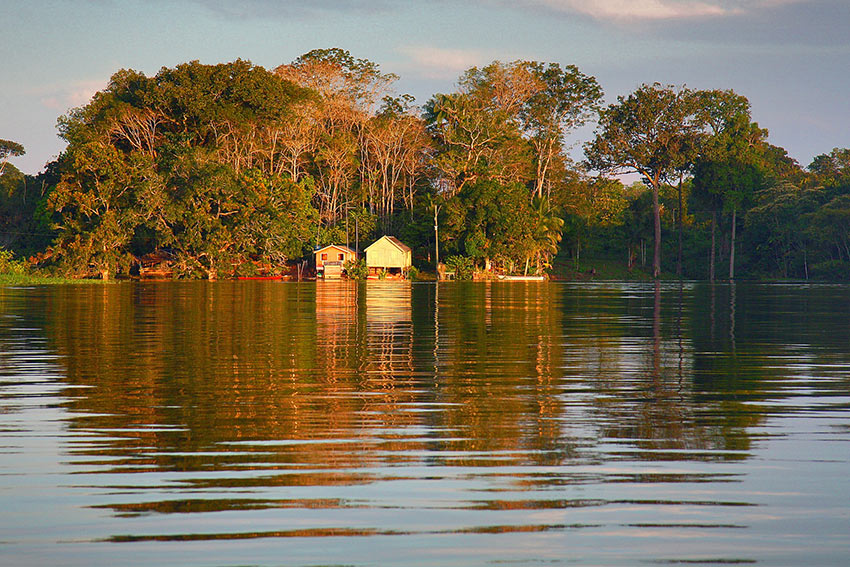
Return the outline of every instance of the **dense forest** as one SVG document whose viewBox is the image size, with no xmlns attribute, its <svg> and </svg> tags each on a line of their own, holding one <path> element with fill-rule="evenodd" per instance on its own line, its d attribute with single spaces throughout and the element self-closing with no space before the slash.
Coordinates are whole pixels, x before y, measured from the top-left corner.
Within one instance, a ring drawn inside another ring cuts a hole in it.
<svg viewBox="0 0 850 567">
<path fill-rule="evenodd" d="M 522 61 L 471 68 L 459 77 L 455 92 L 434 95 L 421 107 L 394 90 L 395 75 L 383 73 L 377 64 L 335 49 L 315 50 L 271 71 L 242 60 L 213 66 L 192 62 L 160 70 L 154 77 L 123 69 L 87 104 L 59 118 L 58 128 L 68 147 L 37 176 L 22 175 L 9 160 L 25 152 L 19 143 L 0 139 L 0 270 L 32 270 L 71 277 L 118 277 L 132 274 L 142 258 L 156 253 L 168 258 L 175 277 L 219 278 L 281 271 L 324 244 L 353 242 L 355 232 L 365 245 L 384 233 L 396 235 L 413 249 L 416 267 L 433 272 L 436 253 L 463 277 L 477 273 L 579 273 L 593 260 L 616 262 L 635 272 L 709 279 L 757 278 L 850 279 L 850 148 L 818 155 L 805 169 L 767 139 L 767 130 L 752 121 L 749 101 L 736 92 L 647 84 L 605 106 L 599 82 L 571 65 Z M 596 124 L 581 162 L 572 159 L 576 128 Z M 618 179 L 636 173 L 642 180 L 626 186 Z"/>
</svg>

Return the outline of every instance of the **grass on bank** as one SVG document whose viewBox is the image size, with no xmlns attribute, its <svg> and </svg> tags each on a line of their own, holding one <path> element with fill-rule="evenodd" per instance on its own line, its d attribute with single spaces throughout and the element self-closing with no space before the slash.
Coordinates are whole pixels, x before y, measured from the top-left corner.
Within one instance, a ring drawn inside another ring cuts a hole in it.
<svg viewBox="0 0 850 567">
<path fill-rule="evenodd" d="M 573 281 L 617 280 L 636 281 L 648 281 L 652 279 L 650 267 L 633 266 L 630 271 L 625 263 L 614 258 L 598 257 L 587 257 L 578 262 L 564 254 L 559 254 L 554 260 L 549 275 L 552 280 Z M 116 282 L 114 280 L 104 281 L 100 279 L 72 279 L 32 270 L 24 260 L 16 260 L 10 251 L 0 248 L 0 286 L 54 285 L 59 284 L 100 284 Z M 411 274 L 412 279 L 426 281 L 436 280 L 436 273 L 416 270 Z"/>
<path fill-rule="evenodd" d="M 56 276 L 45 273 L 33 272 L 27 264 L 25 260 L 17 260 L 11 251 L 0 248 L 0 286 L 4 287 L 13 286 L 68 284 L 103 283 L 101 280 L 85 279 L 73 279 Z"/>
<path fill-rule="evenodd" d="M 554 260 L 549 274 L 552 280 L 580 281 L 609 280 L 644 281 L 652 280 L 651 267 L 642 267 L 638 265 L 633 266 L 630 271 L 624 262 L 615 259 L 602 257 L 594 257 L 583 259 L 578 262 L 564 255 L 557 255 Z"/>
<path fill-rule="evenodd" d="M 0 287 L 17 286 L 46 285 L 69 284 L 96 284 L 111 283 L 96 279 L 74 279 L 44 275 L 38 275 L 27 273 L 0 273 Z"/>
</svg>

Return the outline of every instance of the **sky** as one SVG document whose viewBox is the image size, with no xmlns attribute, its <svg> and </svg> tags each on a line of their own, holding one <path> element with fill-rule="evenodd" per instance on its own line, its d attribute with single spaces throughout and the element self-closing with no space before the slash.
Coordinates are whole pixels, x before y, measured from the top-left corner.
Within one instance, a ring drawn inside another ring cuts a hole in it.
<svg viewBox="0 0 850 567">
<path fill-rule="evenodd" d="M 396 92 L 413 94 L 422 105 L 436 92 L 452 92 L 459 74 L 469 67 L 519 59 L 571 64 L 600 81 L 607 104 L 649 82 L 703 89 L 732 89 L 750 99 L 754 120 L 769 131 L 769 142 L 783 147 L 805 167 L 815 155 L 850 146 L 850 0 L 115 0 L 0 0 L 0 36 L 4 48 L 0 63 L 0 137 L 23 144 L 28 154 L 11 160 L 22 172 L 37 173 L 65 147 L 56 130 L 56 120 L 70 109 L 85 104 L 122 67 L 153 75 L 161 68 L 195 60 L 209 65 L 241 58 L 270 69 L 317 48 L 340 47 L 379 64 L 382 71 L 397 74 Z M 590 127 L 571 136 L 574 157 L 581 158 L 581 145 L 593 135 Z"/>
</svg>

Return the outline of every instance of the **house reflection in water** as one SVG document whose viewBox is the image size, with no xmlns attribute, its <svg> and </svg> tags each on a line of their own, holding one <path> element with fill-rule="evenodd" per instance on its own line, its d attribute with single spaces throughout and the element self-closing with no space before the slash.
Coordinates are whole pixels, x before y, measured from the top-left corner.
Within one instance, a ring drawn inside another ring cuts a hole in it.
<svg viewBox="0 0 850 567">
<path fill-rule="evenodd" d="M 421 425 L 421 412 L 412 411 L 421 395 L 421 385 L 415 383 L 411 284 L 405 281 L 384 281 L 352 282 L 340 281 L 316 285 L 317 361 L 324 375 L 326 396 L 331 400 L 329 412 L 341 412 L 331 419 L 340 419 L 339 429 L 352 427 L 372 435 L 386 429 L 393 430 Z M 360 454 L 358 458 L 370 459 L 377 458 L 369 452 Z M 382 450 L 392 449 L 396 442 L 381 445 Z"/>
<path fill-rule="evenodd" d="M 336 381 L 338 374 L 358 367 L 361 338 L 362 334 L 359 330 L 359 298 L 360 290 L 357 281 L 338 280 L 328 282 L 315 286 L 316 294 L 316 333 L 317 363 L 320 368 L 326 369 L 329 381 Z"/>
<path fill-rule="evenodd" d="M 412 298 L 411 284 L 407 281 L 369 281 L 365 287 L 366 301 L 367 356 L 364 369 L 368 373 L 377 373 L 383 375 L 388 379 L 399 374 L 409 375 L 413 370 L 413 329 L 411 304 Z"/>
<path fill-rule="evenodd" d="M 367 282 L 335 281 L 316 286 L 316 311 L 317 357 L 320 366 L 326 369 L 329 376 L 358 371 L 368 374 L 382 374 L 387 380 L 399 373 L 410 373 L 413 367 L 413 331 L 411 301 L 411 283 L 404 281 L 371 281 Z"/>
</svg>

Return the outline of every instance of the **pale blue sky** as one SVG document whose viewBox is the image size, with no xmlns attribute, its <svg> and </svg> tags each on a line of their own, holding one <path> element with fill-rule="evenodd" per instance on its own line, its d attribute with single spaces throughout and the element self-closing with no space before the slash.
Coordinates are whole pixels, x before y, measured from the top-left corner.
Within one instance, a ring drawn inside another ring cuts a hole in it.
<svg viewBox="0 0 850 567">
<path fill-rule="evenodd" d="M 383 71 L 399 74 L 398 91 L 412 93 L 422 105 L 432 93 L 451 91 L 461 70 L 495 60 L 530 59 L 576 65 L 599 80 L 609 102 L 649 81 L 703 88 L 732 88 L 751 99 L 755 119 L 770 131 L 770 141 L 784 147 L 805 166 L 814 155 L 850 145 L 850 2 L 843 0 L 316 0 L 51 0 L 0 0 L 0 32 L 5 52 L 0 64 L 0 138 L 16 140 L 26 147 L 27 155 L 12 161 L 24 172 L 35 173 L 64 148 L 55 128 L 56 118 L 72 107 L 82 105 L 120 68 L 132 68 L 151 75 L 161 67 L 196 59 L 209 64 L 242 58 L 271 69 L 315 48 L 339 47 L 380 64 Z M 591 135 L 587 130 L 573 140 L 579 144 Z"/>
</svg>

